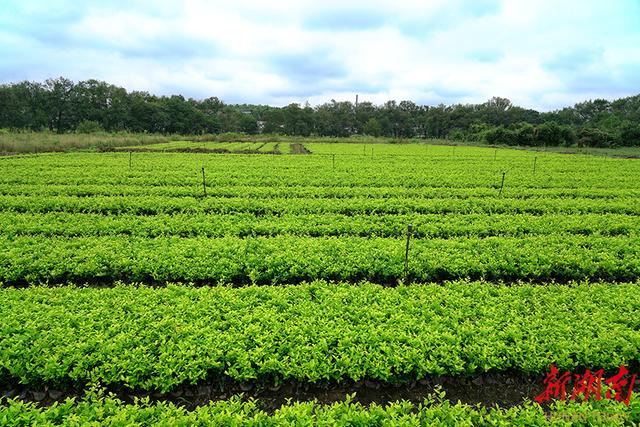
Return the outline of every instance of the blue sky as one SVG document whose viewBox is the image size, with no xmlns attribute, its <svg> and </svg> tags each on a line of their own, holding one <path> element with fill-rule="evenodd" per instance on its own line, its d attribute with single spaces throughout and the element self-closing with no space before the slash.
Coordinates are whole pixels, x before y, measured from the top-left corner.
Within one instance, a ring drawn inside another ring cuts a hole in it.
<svg viewBox="0 0 640 427">
<path fill-rule="evenodd" d="M 337 1 L 277 0 L 269 1 L 141 0 L 83 1 L 61 0 L 0 0 L 0 83 L 64 76 L 76 80 L 96 78 L 134 90 L 142 90 L 157 94 L 181 94 L 198 99 L 216 95 L 226 102 L 283 105 L 293 102 L 316 104 L 331 100 L 354 100 L 356 92 L 362 100 L 380 103 L 390 99 L 409 99 L 421 104 L 479 103 L 493 96 L 507 97 L 519 105 L 546 111 L 593 98 L 613 99 L 640 93 L 640 0 L 582 1 L 564 0 L 529 0 Z"/>
</svg>

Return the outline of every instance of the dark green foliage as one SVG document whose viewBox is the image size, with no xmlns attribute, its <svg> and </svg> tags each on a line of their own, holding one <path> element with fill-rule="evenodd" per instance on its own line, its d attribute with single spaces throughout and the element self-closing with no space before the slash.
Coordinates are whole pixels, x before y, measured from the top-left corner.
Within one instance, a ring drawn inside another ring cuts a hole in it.
<svg viewBox="0 0 640 427">
<path fill-rule="evenodd" d="M 578 137 L 578 146 L 601 147 L 611 147 L 617 145 L 618 139 L 615 134 L 613 134 L 609 131 L 592 127 L 587 127 L 579 130 L 577 137 Z"/>
<path fill-rule="evenodd" d="M 571 128 L 567 126 L 559 125 L 554 122 L 546 122 L 536 127 L 534 133 L 534 145 L 541 146 L 557 146 L 555 145 L 570 146 L 575 142 L 575 135 Z"/>
<path fill-rule="evenodd" d="M 74 131 L 85 121 L 97 122 L 107 132 L 121 131 L 192 135 L 207 133 L 238 132 L 250 135 L 261 133 L 310 136 L 346 137 L 359 134 L 397 138 L 443 138 L 482 141 L 492 144 L 538 146 L 573 145 L 603 147 L 640 145 L 640 95 L 611 102 L 600 99 L 581 103 L 551 113 L 542 113 L 513 105 L 508 98 L 494 97 L 482 104 L 467 104 L 423 106 L 407 100 L 398 102 L 391 100 L 378 107 L 369 102 L 332 101 L 314 107 L 294 103 L 282 108 L 259 105 L 226 105 L 215 96 L 202 100 L 186 99 L 179 95 L 158 97 L 144 92 L 128 92 L 122 88 L 95 79 L 75 83 L 63 77 L 42 82 L 24 82 L 0 86 L 0 128 L 41 130 L 46 129 L 59 133 Z"/>
<path fill-rule="evenodd" d="M 376 137 L 378 137 L 382 135 L 382 127 L 379 121 L 375 118 L 371 118 L 369 119 L 368 119 L 364 126 L 363 131 L 364 134 Z"/>
<path fill-rule="evenodd" d="M 89 134 L 90 133 L 96 133 L 104 131 L 104 130 L 100 123 L 90 120 L 84 120 L 80 122 L 76 128 L 76 132 L 79 133 Z"/>
<path fill-rule="evenodd" d="M 627 146 L 640 146 L 640 123 L 627 120 L 622 123 L 619 129 L 620 133 L 620 145 Z"/>
<path fill-rule="evenodd" d="M 546 122 L 535 126 L 529 123 L 520 122 L 506 127 L 502 125 L 491 127 L 486 125 L 476 126 L 473 127 L 474 135 L 469 136 L 471 140 L 475 140 L 484 141 L 490 144 L 496 145 L 519 146 L 572 146 L 576 141 L 576 135 L 574 130 L 570 126 L 560 125 L 554 122 Z"/>
<path fill-rule="evenodd" d="M 518 141 L 519 142 L 517 133 L 513 130 L 503 126 L 499 126 L 488 130 L 485 134 L 485 139 L 487 143 L 492 144 L 511 145 L 509 146 L 518 145 Z"/>
</svg>

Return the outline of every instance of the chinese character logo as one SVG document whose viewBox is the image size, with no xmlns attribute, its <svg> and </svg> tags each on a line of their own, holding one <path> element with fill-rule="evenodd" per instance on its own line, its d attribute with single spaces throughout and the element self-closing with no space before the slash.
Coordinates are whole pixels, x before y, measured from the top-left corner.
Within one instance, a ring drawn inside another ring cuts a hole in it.
<svg viewBox="0 0 640 427">
<path fill-rule="evenodd" d="M 587 369 L 583 375 L 577 374 L 573 375 L 568 371 L 561 374 L 553 363 L 550 367 L 550 373 L 546 375 L 544 382 L 546 388 L 544 392 L 534 398 L 539 404 L 553 399 L 566 400 L 569 383 L 573 380 L 573 387 L 569 400 L 575 401 L 581 398 L 585 401 L 594 396 L 596 400 L 601 400 L 602 396 L 601 389 L 603 381 L 604 371 L 603 369 L 593 372 Z M 617 374 L 605 379 L 604 384 L 608 385 L 608 389 L 605 394 L 606 399 L 612 399 L 624 402 L 628 407 L 636 378 L 636 374 L 629 376 L 629 372 L 622 364 Z"/>
</svg>

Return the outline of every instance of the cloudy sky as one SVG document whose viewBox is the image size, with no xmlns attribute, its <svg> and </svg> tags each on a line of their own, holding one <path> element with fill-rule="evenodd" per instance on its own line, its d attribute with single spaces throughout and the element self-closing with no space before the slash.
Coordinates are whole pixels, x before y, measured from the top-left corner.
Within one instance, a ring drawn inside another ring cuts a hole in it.
<svg viewBox="0 0 640 427">
<path fill-rule="evenodd" d="M 142 90 L 157 94 L 181 94 L 198 99 L 216 95 L 225 101 L 283 105 L 294 102 L 317 104 L 330 100 L 353 100 L 358 92 L 360 99 L 380 103 L 390 99 L 409 99 L 421 104 L 482 102 L 493 96 L 507 97 L 517 104 L 546 111 L 597 97 L 612 99 L 640 93 L 640 0 L 455 0 L 395 1 L 301 0 L 279 1 L 131 0 L 0 0 L 0 83 L 64 76 L 76 80 L 96 78 L 134 90 Z"/>
</svg>

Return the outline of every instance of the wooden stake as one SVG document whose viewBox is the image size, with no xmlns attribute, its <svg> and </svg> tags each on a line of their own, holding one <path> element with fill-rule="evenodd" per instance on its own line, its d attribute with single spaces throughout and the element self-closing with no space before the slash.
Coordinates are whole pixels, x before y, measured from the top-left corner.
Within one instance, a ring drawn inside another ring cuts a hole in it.
<svg viewBox="0 0 640 427">
<path fill-rule="evenodd" d="M 410 239 L 413 227 L 412 224 L 408 224 L 407 229 L 406 249 L 405 249 L 404 272 L 405 285 L 406 283 L 408 286 L 408 259 L 409 247 Z"/>
<path fill-rule="evenodd" d="M 208 196 L 207 195 L 206 190 L 206 182 L 205 173 L 205 169 L 206 168 L 202 167 L 202 175 L 203 193 L 204 197 Z"/>
<path fill-rule="evenodd" d="M 498 197 L 500 197 L 503 191 L 503 190 L 504 185 L 505 177 L 506 172 L 502 172 L 502 178 L 501 185 Z"/>
</svg>

